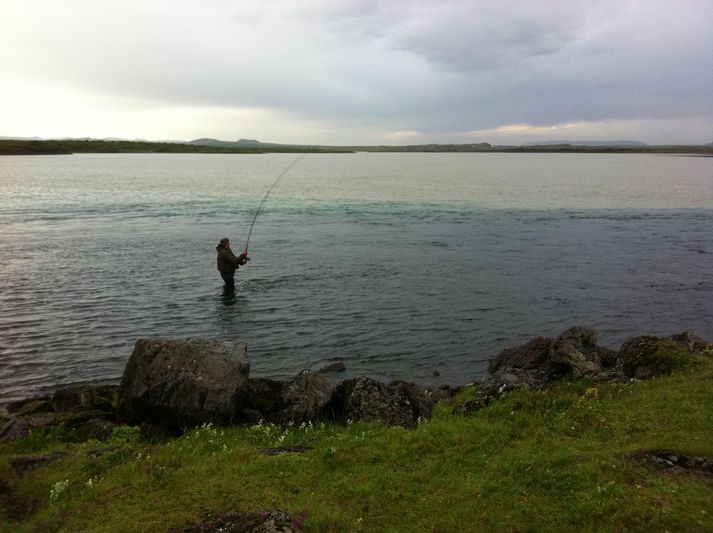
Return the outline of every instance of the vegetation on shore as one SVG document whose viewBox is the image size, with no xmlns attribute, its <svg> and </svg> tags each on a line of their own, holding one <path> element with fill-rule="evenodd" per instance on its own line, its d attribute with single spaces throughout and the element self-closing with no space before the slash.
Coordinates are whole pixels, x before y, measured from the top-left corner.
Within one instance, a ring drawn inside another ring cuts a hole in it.
<svg viewBox="0 0 713 533">
<path fill-rule="evenodd" d="M 84 153 L 198 153 L 221 154 L 302 153 L 342 153 L 352 151 L 334 147 L 273 145 L 275 146 L 216 146 L 181 143 L 134 141 L 76 140 L 4 140 L 0 139 L 0 155 L 46 155 Z"/>
<path fill-rule="evenodd" d="M 409 430 L 362 422 L 342 426 L 319 423 L 283 428 L 262 423 L 248 427 L 219 428 L 206 425 L 168 442 L 141 441 L 138 428 L 119 426 L 108 441 L 72 442 L 72 435 L 59 429 L 49 434 L 34 434 L 20 442 L 0 444 L 0 519 L 5 531 L 182 531 L 221 530 L 216 526 L 249 514 L 259 517 L 277 509 L 293 517 L 292 530 L 315 531 L 713 531 L 713 485 L 710 471 L 696 472 L 673 468 L 663 469 L 646 460 L 645 452 L 663 450 L 700 457 L 713 457 L 713 359 L 702 356 L 666 377 L 628 383 L 595 383 L 584 380 L 562 381 L 546 391 L 514 390 L 468 417 L 458 407 L 474 397 L 474 387 L 466 388 L 452 402 L 438 405 L 432 418 Z M 14 466 L 19 457 L 58 452 L 67 455 L 21 475 Z"/>
<path fill-rule="evenodd" d="M 713 155 L 713 146 L 690 146 L 682 145 L 660 146 L 608 146 L 604 145 L 588 146 L 569 144 L 560 144 L 517 146 L 497 146 L 486 143 L 464 144 L 438 144 L 395 146 L 328 146 L 284 145 L 258 142 L 241 144 L 215 141 L 215 144 L 197 144 L 173 142 L 162 142 L 70 139 L 64 140 L 22 140 L 0 139 L 0 155 L 41 155 L 87 153 L 197 153 L 226 154 L 287 153 L 342 153 L 365 152 L 490 152 L 513 153 L 652 153 Z"/>
</svg>

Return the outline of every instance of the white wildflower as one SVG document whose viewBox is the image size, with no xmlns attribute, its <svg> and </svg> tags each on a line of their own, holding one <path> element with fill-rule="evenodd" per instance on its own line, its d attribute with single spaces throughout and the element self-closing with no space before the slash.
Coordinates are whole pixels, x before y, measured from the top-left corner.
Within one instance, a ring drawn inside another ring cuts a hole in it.
<svg viewBox="0 0 713 533">
<path fill-rule="evenodd" d="M 49 495 L 51 501 L 57 501 L 62 492 L 63 492 L 68 488 L 69 484 L 69 479 L 64 479 L 66 480 L 56 482 L 53 487 L 50 491 L 50 497 Z"/>
</svg>

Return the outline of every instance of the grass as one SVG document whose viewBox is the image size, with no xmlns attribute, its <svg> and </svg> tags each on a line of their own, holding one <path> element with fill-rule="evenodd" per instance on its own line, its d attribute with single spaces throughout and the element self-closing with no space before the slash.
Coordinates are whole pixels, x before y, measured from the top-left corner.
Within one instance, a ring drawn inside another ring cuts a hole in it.
<svg viewBox="0 0 713 533">
<path fill-rule="evenodd" d="M 339 426 L 318 423 L 283 429 L 272 425 L 226 428 L 203 426 L 167 443 L 142 443 L 136 430 L 121 426 L 109 441 L 72 444 L 50 434 L 0 446 L 0 470 L 26 515 L 21 521 L 11 520 L 7 504 L 0 517 L 6 531 L 176 531 L 222 513 L 252 513 L 277 509 L 306 516 L 304 531 L 713 531 L 713 482 L 699 475 L 663 473 L 631 457 L 642 450 L 671 449 L 687 454 L 713 457 L 713 361 L 705 358 L 698 366 L 681 370 L 672 376 L 622 385 L 563 381 L 547 392 L 514 391 L 468 418 L 452 414 L 452 407 L 439 404 L 432 419 L 409 431 L 366 422 Z M 11 472 L 10 459 L 15 455 L 66 451 L 67 457 L 21 478 Z M 298 444 L 314 448 L 308 452 L 270 456 L 260 453 L 265 448 Z M 473 394 L 465 390 L 459 402 Z M 108 450 L 95 457 L 88 452 Z"/>
</svg>

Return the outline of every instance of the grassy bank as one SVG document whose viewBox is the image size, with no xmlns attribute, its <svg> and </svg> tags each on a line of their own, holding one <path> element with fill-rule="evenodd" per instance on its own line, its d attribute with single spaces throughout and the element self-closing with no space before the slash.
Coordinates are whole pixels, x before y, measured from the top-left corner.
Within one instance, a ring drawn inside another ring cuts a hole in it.
<svg viewBox="0 0 713 533">
<path fill-rule="evenodd" d="M 34 435 L 18 443 L 0 445 L 0 490 L 5 496 L 1 518 L 6 531 L 164 531 L 209 522 L 222 513 L 252 513 L 278 509 L 297 517 L 306 531 L 713 531 L 713 479 L 700 474 L 659 470 L 635 454 L 642 451 L 667 449 L 690 455 L 713 457 L 713 361 L 708 357 L 695 366 L 668 377 L 625 384 L 560 383 L 547 392 L 515 391 L 470 416 L 454 414 L 454 405 L 438 405 L 432 419 L 411 430 L 364 423 L 341 426 L 317 424 L 283 429 L 269 425 L 229 428 L 201 427 L 165 444 L 140 442 L 136 429 L 120 427 L 109 442 L 67 443 L 67 434 Z M 14 457 L 64 451 L 64 458 L 21 476 L 10 465 Z M 292 445 L 310 447 L 305 452 L 265 455 L 264 449 Z M 454 402 L 463 402 L 472 397 L 473 389 L 464 391 Z"/>
</svg>

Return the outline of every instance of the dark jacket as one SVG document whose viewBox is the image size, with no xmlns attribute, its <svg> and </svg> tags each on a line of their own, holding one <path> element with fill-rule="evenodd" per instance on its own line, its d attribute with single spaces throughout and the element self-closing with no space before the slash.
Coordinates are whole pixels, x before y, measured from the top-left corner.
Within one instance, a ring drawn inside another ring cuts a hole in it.
<svg viewBox="0 0 713 533">
<path fill-rule="evenodd" d="M 235 256 L 231 250 L 221 245 L 216 246 L 217 254 L 217 267 L 220 272 L 233 272 L 239 268 L 239 265 L 244 265 L 246 262 L 246 255 L 245 253 Z"/>
</svg>

